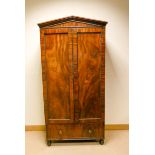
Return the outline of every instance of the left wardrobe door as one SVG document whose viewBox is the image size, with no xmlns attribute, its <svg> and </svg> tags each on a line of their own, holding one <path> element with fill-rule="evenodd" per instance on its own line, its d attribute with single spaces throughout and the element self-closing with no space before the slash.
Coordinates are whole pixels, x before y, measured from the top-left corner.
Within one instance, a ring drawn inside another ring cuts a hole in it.
<svg viewBox="0 0 155 155">
<path fill-rule="evenodd" d="M 74 119 L 74 115 L 73 94 L 73 80 L 72 59 L 72 35 L 69 31 L 68 29 L 42 29 L 41 32 L 41 43 L 42 55 L 41 53 L 42 61 L 43 81 L 43 85 L 45 109 L 46 122 L 47 124 L 56 123 L 72 123 Z"/>
</svg>

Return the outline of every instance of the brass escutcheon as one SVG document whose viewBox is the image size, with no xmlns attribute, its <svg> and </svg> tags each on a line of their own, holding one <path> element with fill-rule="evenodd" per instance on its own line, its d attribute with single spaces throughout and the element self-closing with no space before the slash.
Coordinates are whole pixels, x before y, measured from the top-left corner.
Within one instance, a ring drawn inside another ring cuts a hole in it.
<svg viewBox="0 0 155 155">
<path fill-rule="evenodd" d="M 59 135 L 62 135 L 62 130 L 59 130 Z"/>
</svg>

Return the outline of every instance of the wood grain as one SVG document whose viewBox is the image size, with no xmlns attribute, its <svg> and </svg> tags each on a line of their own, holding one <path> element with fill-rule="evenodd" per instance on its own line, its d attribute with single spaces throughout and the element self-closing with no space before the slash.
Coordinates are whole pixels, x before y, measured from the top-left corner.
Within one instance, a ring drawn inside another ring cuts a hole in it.
<svg viewBox="0 0 155 155">
<path fill-rule="evenodd" d="M 101 118 L 100 98 L 100 34 L 98 33 L 88 33 L 84 32 L 78 34 L 78 62 L 79 82 L 79 103 L 81 110 L 80 114 L 80 118 Z"/>
<path fill-rule="evenodd" d="M 66 34 L 54 34 L 50 35 L 46 35 L 45 37 L 46 55 L 47 78 L 48 86 L 48 91 L 47 93 L 48 97 L 48 101 L 49 119 L 67 119 L 71 118 L 70 113 L 70 108 L 69 83 L 70 85 L 69 76 L 70 69 L 69 66 L 69 62 L 68 43 L 68 35 Z M 60 110 L 55 110 L 56 108 Z"/>
</svg>

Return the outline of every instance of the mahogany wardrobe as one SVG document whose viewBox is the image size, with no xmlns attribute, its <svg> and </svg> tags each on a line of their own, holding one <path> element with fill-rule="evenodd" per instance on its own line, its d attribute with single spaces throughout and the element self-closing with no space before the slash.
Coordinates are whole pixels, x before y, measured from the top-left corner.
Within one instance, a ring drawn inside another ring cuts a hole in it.
<svg viewBox="0 0 155 155">
<path fill-rule="evenodd" d="M 82 17 L 71 16 L 63 18 L 49 21 L 37 24 L 40 28 L 41 61 L 42 65 L 42 80 L 43 86 L 44 108 L 46 128 L 46 140 L 49 147 L 53 142 L 74 141 L 97 141 L 101 144 L 104 144 L 105 111 L 105 29 L 107 22 L 98 20 L 84 18 Z"/>
</svg>

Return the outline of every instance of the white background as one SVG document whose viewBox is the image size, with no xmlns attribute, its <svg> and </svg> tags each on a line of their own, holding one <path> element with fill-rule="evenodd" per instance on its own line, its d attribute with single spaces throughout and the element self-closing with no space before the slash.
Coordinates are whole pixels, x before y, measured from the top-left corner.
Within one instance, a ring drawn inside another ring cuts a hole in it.
<svg viewBox="0 0 155 155">
<path fill-rule="evenodd" d="M 42 85 L 41 69 L 40 46 L 40 35 L 39 28 L 36 23 L 45 22 L 54 19 L 60 18 L 72 15 L 101 20 L 108 22 L 106 29 L 106 70 L 105 81 L 106 85 L 105 92 L 106 96 L 105 97 L 105 116 L 106 124 L 129 124 L 129 109 L 128 105 L 129 101 L 128 72 L 129 68 L 128 64 L 129 38 L 128 34 L 129 30 L 128 0 L 75 0 L 26 0 L 26 93 L 26 110 L 25 117 L 26 125 L 40 125 L 44 124 L 44 117 Z"/>
<path fill-rule="evenodd" d="M 154 62 L 155 54 L 154 39 L 155 29 L 154 14 L 155 14 L 153 1 L 149 0 L 130 0 L 130 59 L 129 57 L 130 62 L 129 87 L 130 93 L 129 97 L 130 105 L 130 155 L 151 155 L 155 154 L 154 144 L 155 134 L 154 120 L 155 116 L 154 107 L 155 101 L 154 93 L 155 83 L 155 75 L 154 71 L 155 61 Z M 24 100 L 24 74 L 25 66 L 24 68 L 25 53 L 24 55 L 25 48 L 24 44 L 25 40 L 24 31 L 24 2 L 20 0 L 9 1 L 5 0 L 0 6 L 0 12 L 1 26 L 0 30 L 1 40 L 0 68 L 1 72 L 0 81 L 0 101 L 1 105 L 0 112 L 1 115 L 0 120 L 1 125 L 0 140 L 1 144 L 0 154 L 10 155 L 11 154 L 19 155 L 24 154 L 24 128 L 25 124 L 24 119 L 24 109 L 25 105 Z"/>
</svg>

